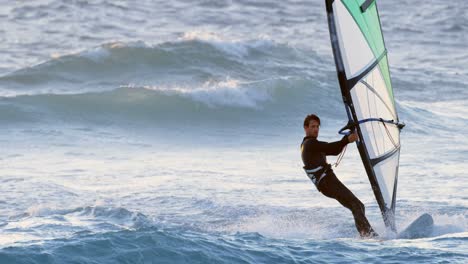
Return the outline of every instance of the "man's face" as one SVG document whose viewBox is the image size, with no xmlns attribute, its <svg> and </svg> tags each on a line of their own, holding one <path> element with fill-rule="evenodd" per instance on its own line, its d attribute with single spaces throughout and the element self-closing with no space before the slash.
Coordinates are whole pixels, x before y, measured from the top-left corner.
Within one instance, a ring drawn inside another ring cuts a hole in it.
<svg viewBox="0 0 468 264">
<path fill-rule="evenodd" d="M 306 136 L 310 136 L 316 138 L 318 137 L 319 131 L 319 124 L 316 120 L 312 120 L 309 122 L 309 126 L 304 126 L 304 131 L 305 129 Z"/>
</svg>

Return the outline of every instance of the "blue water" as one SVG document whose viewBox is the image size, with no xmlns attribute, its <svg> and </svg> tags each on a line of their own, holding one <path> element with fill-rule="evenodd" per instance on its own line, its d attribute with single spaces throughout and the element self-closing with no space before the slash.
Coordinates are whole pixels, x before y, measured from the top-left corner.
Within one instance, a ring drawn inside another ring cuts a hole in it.
<svg viewBox="0 0 468 264">
<path fill-rule="evenodd" d="M 397 228 L 401 230 L 422 213 L 431 213 L 435 222 L 434 231 L 429 237 L 418 239 L 398 239 L 386 230 L 355 146 L 350 145 L 336 173 L 366 206 L 366 215 L 382 237 L 374 241 L 360 239 L 355 229 L 351 213 L 334 201 L 318 193 L 303 172 L 298 148 L 303 136 L 302 123 L 305 114 L 316 113 L 322 118 L 321 139 L 338 140 L 337 130 L 346 123 L 331 50 L 323 1 L 130 1 L 41 0 L 4 2 L 0 8 L 0 146 L 0 263 L 403 263 L 466 263 L 468 258 L 468 215 L 467 176 L 468 140 L 465 134 L 468 123 L 468 54 L 466 50 L 468 39 L 468 5 L 466 1 L 378 1 L 388 52 L 399 118 L 407 124 L 401 135 L 402 144 L 396 212 Z"/>
</svg>

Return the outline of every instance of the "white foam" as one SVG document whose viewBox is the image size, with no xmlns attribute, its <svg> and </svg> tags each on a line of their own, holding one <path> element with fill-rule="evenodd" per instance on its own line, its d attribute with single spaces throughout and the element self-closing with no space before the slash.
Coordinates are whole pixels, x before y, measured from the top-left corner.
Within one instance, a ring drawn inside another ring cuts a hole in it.
<svg viewBox="0 0 468 264">
<path fill-rule="evenodd" d="M 109 42 L 95 47 L 84 50 L 73 51 L 66 53 L 53 53 L 49 56 L 53 59 L 56 60 L 68 57 L 69 56 L 74 56 L 86 58 L 91 60 L 97 63 L 111 56 L 111 51 L 114 49 L 119 49 L 128 47 L 135 48 L 146 48 L 151 47 L 143 41 L 128 42 L 114 41 L 113 42 Z"/>
<path fill-rule="evenodd" d="M 360 238 L 355 228 L 350 215 L 343 216 L 323 211 L 323 209 L 316 209 L 320 211 L 277 211 L 277 210 L 257 212 L 256 214 L 246 216 L 238 220 L 234 221 L 230 224 L 219 227 L 217 231 L 236 233 L 238 232 L 257 233 L 267 237 L 285 239 L 325 239 L 348 238 Z M 331 217 L 335 221 L 328 221 Z"/>
<path fill-rule="evenodd" d="M 246 57 L 249 53 L 249 49 L 254 48 L 254 49 L 258 48 L 271 46 L 274 42 L 266 35 L 259 35 L 258 39 L 254 40 L 245 40 L 232 36 L 228 36 L 222 35 L 218 33 L 202 30 L 195 30 L 193 31 L 185 32 L 179 40 L 186 41 L 191 41 L 195 40 L 204 42 L 208 44 L 212 45 L 218 49 L 228 54 L 238 57 Z"/>
<path fill-rule="evenodd" d="M 27 244 L 36 244 L 55 238 L 72 237 L 76 232 L 83 231 L 88 231 L 98 233 L 119 230 L 133 230 L 139 227 L 151 224 L 146 216 L 137 212 L 133 212 L 121 207 L 97 206 L 88 206 L 69 209 L 61 209 L 42 205 L 40 206 L 32 206 L 23 214 L 10 218 L 9 221 L 1 225 L 0 230 L 0 248 L 20 243 Z"/>
<path fill-rule="evenodd" d="M 227 77 L 225 80 L 218 81 L 214 80 L 209 80 L 197 87 L 180 85 L 168 86 L 143 86 L 144 89 L 159 91 L 169 95 L 173 95 L 175 94 L 190 98 L 194 100 L 205 104 L 210 107 L 225 106 L 255 108 L 259 107 L 261 103 L 271 100 L 271 97 L 268 89 L 263 89 L 257 86 L 252 86 L 253 82 L 245 82 Z M 135 85 L 123 86 L 129 88 L 135 88 Z"/>
<path fill-rule="evenodd" d="M 434 227 L 433 236 L 440 236 L 450 234 L 460 233 L 468 231 L 468 220 L 466 215 L 455 214 L 455 215 L 440 214 L 438 215 L 433 215 L 434 221 Z"/>
</svg>

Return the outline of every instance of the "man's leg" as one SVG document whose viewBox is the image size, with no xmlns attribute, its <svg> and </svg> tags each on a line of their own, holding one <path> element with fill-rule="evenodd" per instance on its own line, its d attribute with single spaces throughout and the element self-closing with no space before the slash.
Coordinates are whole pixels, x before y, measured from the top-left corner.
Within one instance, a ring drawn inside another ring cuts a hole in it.
<svg viewBox="0 0 468 264">
<path fill-rule="evenodd" d="M 365 215 L 365 208 L 361 201 L 343 184 L 338 180 L 334 174 L 326 175 L 325 181 L 326 180 L 322 193 L 328 197 L 336 199 L 341 204 L 352 212 L 355 222 L 356 227 L 358 231 L 362 237 L 373 237 L 377 235 L 370 225 Z"/>
<path fill-rule="evenodd" d="M 345 186 L 339 181 L 340 189 L 337 193 L 336 199 L 344 206 L 349 209 L 350 209 L 353 215 L 355 222 L 356 227 L 358 231 L 362 237 L 372 237 L 377 236 L 375 232 L 372 228 L 365 215 L 365 208 L 361 201 Z"/>
</svg>

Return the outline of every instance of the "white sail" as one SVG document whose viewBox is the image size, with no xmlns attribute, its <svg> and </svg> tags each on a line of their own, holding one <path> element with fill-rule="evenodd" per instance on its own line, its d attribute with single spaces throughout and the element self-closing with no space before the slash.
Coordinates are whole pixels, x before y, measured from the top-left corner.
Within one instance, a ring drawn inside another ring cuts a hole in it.
<svg viewBox="0 0 468 264">
<path fill-rule="evenodd" d="M 395 231 L 394 217 L 400 150 L 400 130 L 404 125 L 400 124 L 395 106 L 385 45 L 381 29 L 379 16 L 375 0 L 326 0 L 330 34 L 340 86 L 349 120 L 347 128 L 356 129 L 360 137 L 358 148 L 375 196 L 381 210 L 386 225 Z"/>
</svg>

